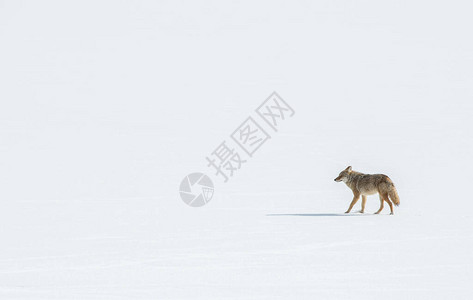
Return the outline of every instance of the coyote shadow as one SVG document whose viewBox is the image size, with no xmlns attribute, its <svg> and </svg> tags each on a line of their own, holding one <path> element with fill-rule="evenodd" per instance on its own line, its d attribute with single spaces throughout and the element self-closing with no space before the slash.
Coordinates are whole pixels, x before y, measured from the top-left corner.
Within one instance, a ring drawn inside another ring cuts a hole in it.
<svg viewBox="0 0 473 300">
<path fill-rule="evenodd" d="M 332 213 L 321 213 L 305 214 L 294 213 L 290 214 L 268 214 L 265 216 L 272 216 L 270 217 L 281 216 L 291 216 L 310 217 L 347 217 L 364 216 L 371 215 L 369 214 L 364 214 L 358 213 L 358 214 Z"/>
</svg>

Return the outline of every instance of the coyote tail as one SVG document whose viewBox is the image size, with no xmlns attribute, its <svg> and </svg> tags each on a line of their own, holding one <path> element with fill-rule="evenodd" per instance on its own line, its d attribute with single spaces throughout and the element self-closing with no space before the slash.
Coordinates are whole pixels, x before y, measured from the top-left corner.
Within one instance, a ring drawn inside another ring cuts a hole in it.
<svg viewBox="0 0 473 300">
<path fill-rule="evenodd" d="M 394 185 L 393 185 L 389 188 L 388 193 L 389 197 L 393 203 L 397 206 L 399 206 L 400 202 L 400 199 L 396 189 Z"/>
</svg>

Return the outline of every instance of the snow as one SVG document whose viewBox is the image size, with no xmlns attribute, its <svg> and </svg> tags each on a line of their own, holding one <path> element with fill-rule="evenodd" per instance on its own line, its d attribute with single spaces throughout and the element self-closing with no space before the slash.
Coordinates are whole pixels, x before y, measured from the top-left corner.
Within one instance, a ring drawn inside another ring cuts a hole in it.
<svg viewBox="0 0 473 300">
<path fill-rule="evenodd" d="M 372 1 L 355 2 L 343 1 L 176 2 L 54 1 L 3 1 L 0 5 L 0 195 L 0 299 L 380 299 L 469 299 L 472 274 L 473 223 L 470 184 L 473 145 L 472 54 L 470 3 L 464 0 L 447 3 L 412 1 L 407 4 Z M 229 136 L 250 114 L 272 137 L 225 184 L 204 159 L 224 140 L 234 147 Z M 387 205 L 380 215 L 372 215 L 379 207 L 378 196 L 369 196 L 365 215 L 358 213 L 360 202 L 350 214 L 344 214 L 352 198 L 349 188 L 332 180 L 348 165 L 361 172 L 387 174 L 395 182 L 402 203 L 391 217 Z M 179 197 L 180 180 L 193 171 L 210 175 L 216 189 L 212 200 L 202 208 L 189 207 Z M 254 113 L 255 109 L 275 90 L 296 112 L 274 132 Z"/>
</svg>

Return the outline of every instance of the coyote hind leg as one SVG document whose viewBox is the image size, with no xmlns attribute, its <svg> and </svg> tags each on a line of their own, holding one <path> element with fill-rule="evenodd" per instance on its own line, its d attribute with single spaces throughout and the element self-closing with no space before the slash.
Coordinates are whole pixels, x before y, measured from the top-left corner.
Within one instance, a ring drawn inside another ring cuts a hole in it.
<svg viewBox="0 0 473 300">
<path fill-rule="evenodd" d="M 379 195 L 380 201 L 380 207 L 378 211 L 374 213 L 377 214 L 378 214 L 383 210 L 384 206 L 384 201 L 381 195 Z"/>
<path fill-rule="evenodd" d="M 391 200 L 389 199 L 388 194 L 384 194 L 383 197 L 384 199 L 388 204 L 390 208 L 390 214 L 393 215 L 394 213 L 393 208 L 393 204 Z"/>
</svg>

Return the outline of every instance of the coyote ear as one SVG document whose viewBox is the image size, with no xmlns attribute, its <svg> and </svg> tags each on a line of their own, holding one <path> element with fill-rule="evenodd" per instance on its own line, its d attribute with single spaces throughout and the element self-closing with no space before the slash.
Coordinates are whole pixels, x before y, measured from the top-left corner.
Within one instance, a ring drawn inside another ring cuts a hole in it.
<svg viewBox="0 0 473 300">
<path fill-rule="evenodd" d="M 345 170 L 349 172 L 353 171 L 352 170 L 352 166 L 348 166 Z"/>
</svg>

